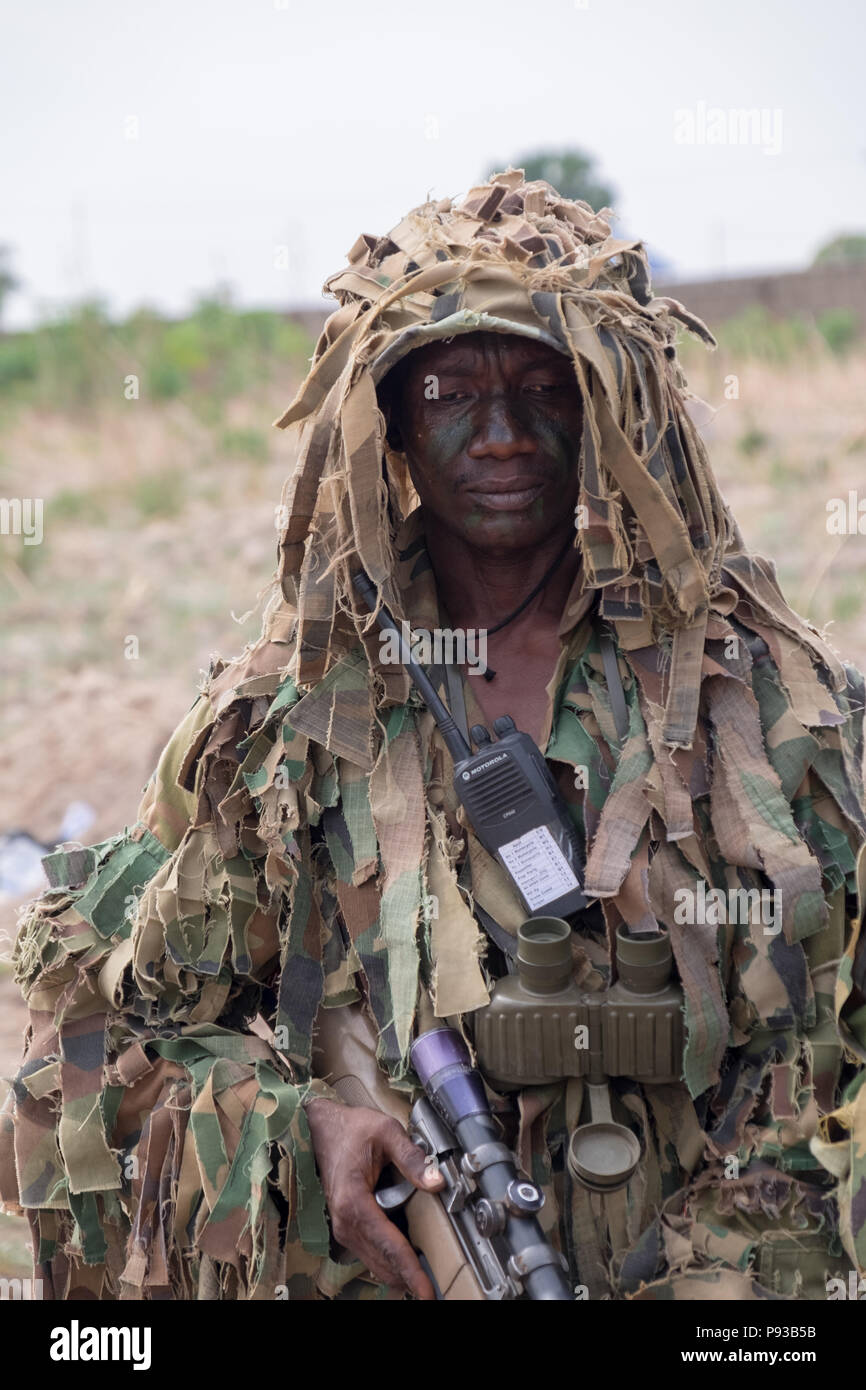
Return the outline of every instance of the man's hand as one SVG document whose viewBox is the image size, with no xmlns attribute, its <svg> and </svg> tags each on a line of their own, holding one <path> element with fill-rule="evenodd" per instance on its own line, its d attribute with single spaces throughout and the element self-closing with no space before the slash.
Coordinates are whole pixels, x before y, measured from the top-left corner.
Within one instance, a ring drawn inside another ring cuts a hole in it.
<svg viewBox="0 0 866 1390">
<path fill-rule="evenodd" d="M 378 1111 L 363 1107 L 351 1107 L 319 1097 L 305 1107 L 335 1239 L 365 1264 L 377 1281 L 413 1294 L 417 1299 L 434 1300 L 433 1288 L 408 1241 L 378 1205 L 373 1194 L 382 1169 L 390 1162 L 420 1190 L 437 1192 L 445 1182 L 438 1169 L 425 1166 L 424 1152 L 412 1142 L 397 1120 Z"/>
</svg>

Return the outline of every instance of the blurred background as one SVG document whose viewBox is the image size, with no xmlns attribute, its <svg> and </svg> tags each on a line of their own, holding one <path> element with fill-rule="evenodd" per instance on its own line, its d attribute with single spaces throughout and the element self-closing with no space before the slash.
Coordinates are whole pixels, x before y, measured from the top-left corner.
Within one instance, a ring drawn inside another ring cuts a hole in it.
<svg viewBox="0 0 866 1390">
<path fill-rule="evenodd" d="M 652 255 L 655 291 L 672 294 L 706 320 L 720 342 L 717 353 L 684 342 L 683 359 L 721 485 L 751 547 L 774 559 L 787 597 L 849 659 L 866 667 L 866 106 L 860 68 L 866 22 L 858 0 L 764 0 L 660 0 L 642 7 L 629 0 L 497 0 L 496 4 L 274 0 L 155 0 L 138 8 L 97 1 L 4 4 L 0 88 L 0 793 L 0 923 L 7 953 L 19 906 L 43 886 L 38 858 L 60 840 L 97 841 L 134 821 L 140 791 L 215 651 L 230 657 L 259 633 L 259 596 L 275 566 L 274 510 L 294 459 L 294 438 L 270 428 L 302 377 L 328 306 L 319 288 L 361 232 L 383 233 L 424 198 L 458 194 L 509 163 L 616 214 L 615 232 L 644 238 Z M 16 1069 L 23 1012 L 6 963 L 0 962 L 0 1075 Z M 19 1220 L 0 1216 L 0 1274 L 28 1272 Z"/>
</svg>

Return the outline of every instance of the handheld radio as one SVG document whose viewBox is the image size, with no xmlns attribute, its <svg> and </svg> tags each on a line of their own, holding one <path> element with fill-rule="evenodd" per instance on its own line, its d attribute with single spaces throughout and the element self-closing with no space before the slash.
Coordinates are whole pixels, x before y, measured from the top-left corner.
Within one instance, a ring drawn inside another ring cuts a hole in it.
<svg viewBox="0 0 866 1390">
<path fill-rule="evenodd" d="M 435 720 L 454 762 L 454 792 L 480 842 L 506 871 L 528 914 L 567 918 L 588 906 L 582 888 L 579 842 L 567 806 L 559 794 L 541 751 L 530 735 L 517 730 L 511 716 L 503 715 L 494 720 L 495 742 L 484 725 L 474 725 L 469 734 L 479 749 L 474 754 L 421 666 L 414 659 L 400 628 L 383 604 L 376 615 L 380 628 L 396 636 L 401 660 Z M 372 612 L 376 610 L 377 594 L 368 576 L 362 571 L 353 577 L 354 585 Z"/>
</svg>

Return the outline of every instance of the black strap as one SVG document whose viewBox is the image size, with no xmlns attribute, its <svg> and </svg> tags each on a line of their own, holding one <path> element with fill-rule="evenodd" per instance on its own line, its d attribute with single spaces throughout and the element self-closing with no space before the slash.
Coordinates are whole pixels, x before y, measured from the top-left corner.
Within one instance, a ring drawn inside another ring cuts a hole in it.
<svg viewBox="0 0 866 1390">
<path fill-rule="evenodd" d="M 456 724 L 466 741 L 470 744 L 463 679 L 458 668 L 452 662 L 428 667 L 428 675 L 437 688 L 444 684 L 450 710 Z M 502 956 L 504 966 L 508 973 L 513 973 L 516 968 L 514 962 L 517 949 L 517 939 L 508 932 L 473 898 L 473 914 Z M 458 885 L 471 894 L 472 888 L 471 862 L 468 854 L 458 874 Z"/>
<path fill-rule="evenodd" d="M 466 742 L 471 745 L 468 727 L 463 680 L 458 667 L 452 662 L 430 664 L 425 671 L 437 691 L 443 687 L 446 700 L 455 723 Z"/>
<path fill-rule="evenodd" d="M 495 625 L 486 629 L 488 637 L 502 630 L 517 618 L 546 586 L 555 571 L 563 561 L 566 555 L 574 546 L 574 538 L 571 532 L 560 551 L 550 566 L 539 581 L 516 609 L 504 619 Z"/>
<path fill-rule="evenodd" d="M 467 743 L 471 745 L 466 708 L 463 679 L 457 666 L 447 662 L 444 667 L 445 682 L 450 710 L 457 726 Z"/>
<path fill-rule="evenodd" d="M 508 973 L 513 973 L 516 969 L 515 959 L 518 945 L 517 938 L 500 925 L 473 897 L 473 913 L 490 939 L 500 952 L 503 958 L 503 963 Z M 458 885 L 471 892 L 472 886 L 471 861 L 468 853 L 458 875 Z"/>
<path fill-rule="evenodd" d="M 619 669 L 614 642 L 610 632 L 602 631 L 599 640 L 606 681 L 614 720 L 620 744 L 624 742 L 629 726 L 629 716 Z"/>
</svg>

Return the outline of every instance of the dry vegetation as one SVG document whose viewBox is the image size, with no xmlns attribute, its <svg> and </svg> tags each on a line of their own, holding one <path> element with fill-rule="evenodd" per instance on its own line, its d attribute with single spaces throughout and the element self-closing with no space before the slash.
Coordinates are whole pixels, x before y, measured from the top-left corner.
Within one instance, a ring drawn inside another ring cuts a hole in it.
<svg viewBox="0 0 866 1390">
<path fill-rule="evenodd" d="M 690 365 L 690 386 L 716 410 L 712 421 L 703 428 L 717 478 L 750 548 L 773 559 L 787 601 L 817 627 L 826 629 L 831 644 L 847 659 L 866 669 L 866 534 L 829 535 L 827 502 L 835 497 L 847 500 L 851 490 L 866 504 L 866 354 L 837 358 L 826 352 L 786 365 L 738 359 L 723 351 Z M 738 377 L 739 399 L 725 400 L 725 381 L 732 373 Z M 861 526 L 866 533 L 866 505 Z"/>
</svg>

